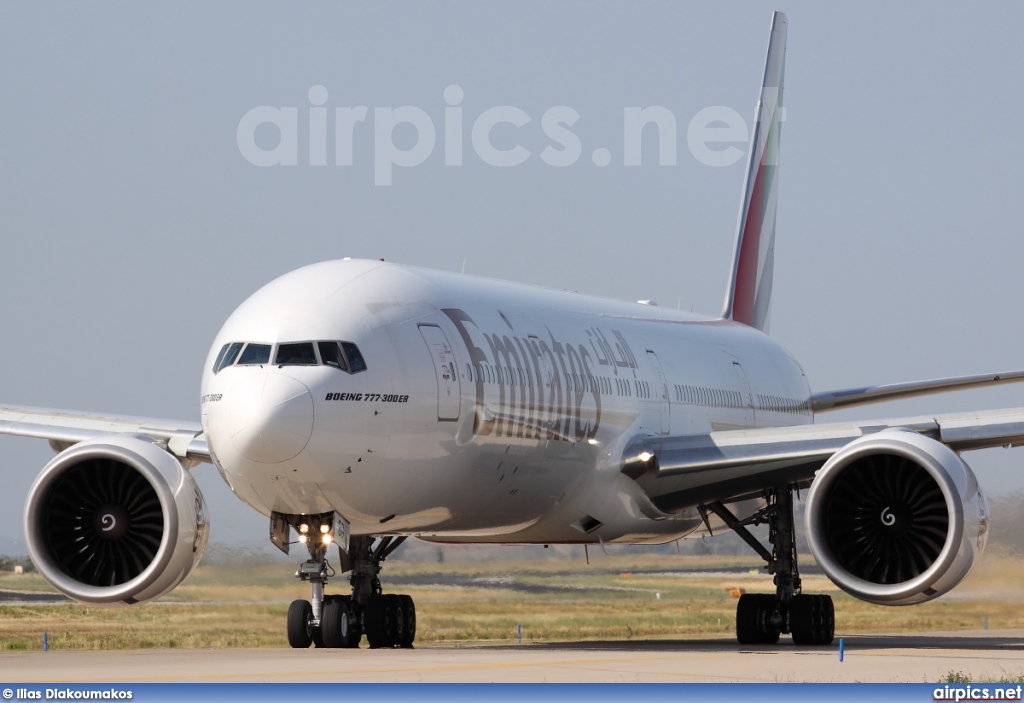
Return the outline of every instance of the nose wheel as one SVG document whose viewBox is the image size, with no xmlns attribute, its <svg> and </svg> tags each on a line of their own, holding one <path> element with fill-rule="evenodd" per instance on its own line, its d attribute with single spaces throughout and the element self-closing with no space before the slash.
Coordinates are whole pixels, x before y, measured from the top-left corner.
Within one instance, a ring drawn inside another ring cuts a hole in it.
<svg viewBox="0 0 1024 703">
<path fill-rule="evenodd" d="M 324 608 L 324 612 L 319 628 L 322 636 L 323 646 L 330 648 L 358 648 L 361 637 L 361 633 L 348 597 L 344 596 L 330 596 Z"/>
<path fill-rule="evenodd" d="M 314 630 L 311 605 L 309 601 L 301 600 L 294 600 L 289 607 L 287 617 L 287 637 L 289 644 L 292 648 L 308 648 L 313 642 L 313 634 Z"/>
<path fill-rule="evenodd" d="M 295 576 L 310 583 L 312 592 L 311 600 L 297 600 L 290 603 L 286 623 L 288 644 L 293 648 L 307 648 L 313 645 L 326 648 L 358 648 L 364 633 L 371 648 L 412 648 L 416 633 L 416 613 L 414 601 L 410 595 L 384 594 L 378 577 L 382 562 L 404 542 L 405 537 L 384 537 L 377 541 L 372 537 L 349 537 L 347 551 L 338 543 L 342 573 L 350 573 L 349 581 L 352 591 L 348 594 L 324 594 L 327 581 L 337 575 L 325 557 L 332 539 L 301 539 L 303 534 L 332 535 L 335 515 L 320 516 L 297 516 L 288 522 L 300 531 L 300 541 L 307 545 L 310 558 L 301 564 Z"/>
</svg>

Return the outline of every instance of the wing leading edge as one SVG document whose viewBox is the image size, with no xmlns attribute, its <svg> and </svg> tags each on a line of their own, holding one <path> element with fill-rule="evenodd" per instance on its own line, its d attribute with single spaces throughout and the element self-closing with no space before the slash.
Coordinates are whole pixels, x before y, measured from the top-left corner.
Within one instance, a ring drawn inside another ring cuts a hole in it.
<svg viewBox="0 0 1024 703">
<path fill-rule="evenodd" d="M 180 459 L 195 462 L 210 462 L 210 455 L 201 424 L 192 422 L 161 419 L 115 416 L 93 413 L 42 408 L 11 406 L 0 406 L 0 434 L 47 439 L 54 450 L 59 451 L 79 442 L 100 436 L 118 434 L 139 434 L 151 437 Z"/>
<path fill-rule="evenodd" d="M 898 419 L 714 432 L 701 435 L 670 437 L 648 437 L 639 439 L 626 450 L 622 471 L 640 485 L 659 511 L 670 513 L 716 501 L 736 500 L 760 493 L 767 486 L 808 482 L 831 456 L 856 439 L 888 429 L 905 429 L 939 441 L 957 452 L 976 449 L 1024 445 L 1024 408 L 1011 409 Z"/>
<path fill-rule="evenodd" d="M 870 386 L 817 393 L 811 397 L 811 407 L 814 412 L 824 412 L 856 406 L 958 390 L 963 390 L 1024 381 L 1024 370 L 1001 373 L 954 377 L 921 381 Z"/>
</svg>

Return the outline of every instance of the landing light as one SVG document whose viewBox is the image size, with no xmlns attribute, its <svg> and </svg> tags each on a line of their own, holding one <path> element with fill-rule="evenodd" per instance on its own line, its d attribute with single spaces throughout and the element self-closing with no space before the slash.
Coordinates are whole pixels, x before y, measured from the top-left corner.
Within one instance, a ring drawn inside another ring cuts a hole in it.
<svg viewBox="0 0 1024 703">
<path fill-rule="evenodd" d="M 650 452 L 644 451 L 639 454 L 640 461 L 645 463 L 651 460 L 654 455 Z"/>
<path fill-rule="evenodd" d="M 308 538 L 305 534 L 300 534 L 298 538 L 299 543 L 306 543 Z"/>
<path fill-rule="evenodd" d="M 320 532 L 324 534 L 328 533 L 330 530 L 330 526 L 326 524 L 322 524 L 320 527 Z"/>
<path fill-rule="evenodd" d="M 333 540 L 332 536 L 329 534 L 324 534 L 322 537 L 322 543 L 325 545 L 329 545 Z"/>
<path fill-rule="evenodd" d="M 309 530 L 309 526 L 306 524 L 300 524 L 298 529 L 301 534 L 306 534 Z"/>
</svg>

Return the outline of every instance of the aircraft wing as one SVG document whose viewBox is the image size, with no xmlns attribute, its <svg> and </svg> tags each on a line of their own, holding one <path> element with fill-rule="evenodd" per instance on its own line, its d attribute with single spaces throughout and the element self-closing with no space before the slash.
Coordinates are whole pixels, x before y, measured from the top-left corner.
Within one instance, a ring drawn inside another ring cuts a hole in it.
<svg viewBox="0 0 1024 703">
<path fill-rule="evenodd" d="M 832 455 L 857 438 L 891 428 L 901 428 L 927 436 L 958 451 L 1024 444 L 1024 408 L 1010 409 L 899 419 L 820 424 L 760 429 L 723 431 L 691 436 L 655 436 L 638 439 L 626 451 L 622 471 L 641 486 L 658 510 L 669 513 L 717 501 L 728 501 L 758 495 L 765 487 L 809 482 L 817 471 Z"/>
<path fill-rule="evenodd" d="M 0 406 L 0 434 L 48 439 L 54 451 L 60 451 L 78 442 L 105 435 L 129 433 L 146 435 L 154 439 L 177 457 L 194 461 L 210 461 L 209 451 L 201 423 L 148 418 L 113 416 L 103 414 L 42 408 L 11 406 Z"/>
<path fill-rule="evenodd" d="M 921 381 L 869 386 L 816 393 L 811 398 L 811 408 L 816 413 L 849 408 L 849 407 L 959 390 L 984 387 L 1024 381 L 1024 371 L 1017 370 L 1008 372 L 943 378 Z"/>
</svg>

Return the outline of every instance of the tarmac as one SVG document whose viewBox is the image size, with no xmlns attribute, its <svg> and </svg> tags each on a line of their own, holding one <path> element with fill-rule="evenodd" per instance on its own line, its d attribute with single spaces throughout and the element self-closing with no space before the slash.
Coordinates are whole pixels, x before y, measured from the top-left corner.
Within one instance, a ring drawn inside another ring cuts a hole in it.
<svg viewBox="0 0 1024 703">
<path fill-rule="evenodd" d="M 430 645 L 409 649 L 348 650 L 330 649 L 281 649 L 0 652 L 0 683 L 199 682 L 443 682 L 549 682 L 595 683 L 600 682 L 886 682 L 927 683 L 945 681 L 950 674 L 967 675 L 975 682 L 1014 679 L 1024 676 L 1024 630 L 981 630 L 965 632 L 843 637 L 843 658 L 839 656 L 839 637 L 828 647 L 796 647 L 786 638 L 775 646 L 746 647 L 728 639 L 620 641 L 505 645 Z"/>
</svg>

